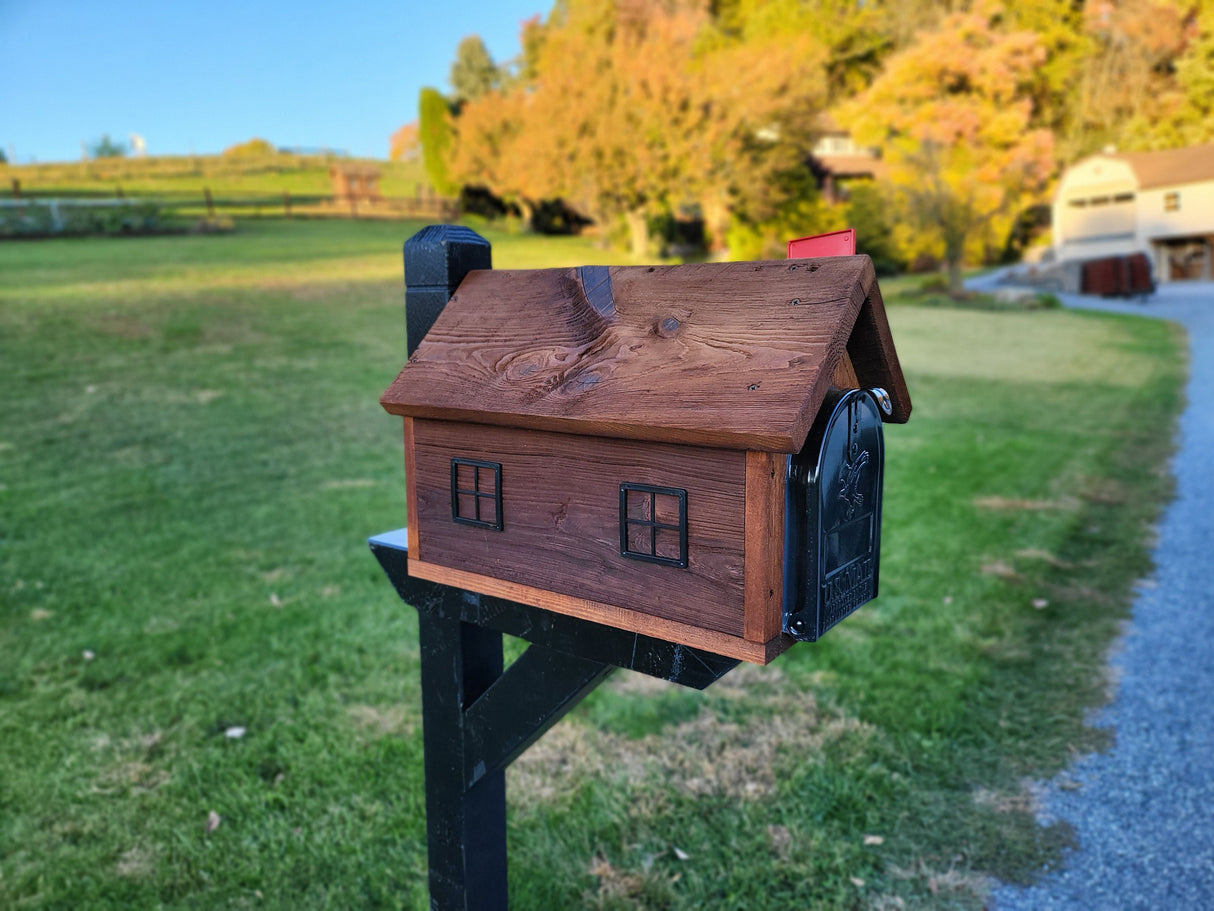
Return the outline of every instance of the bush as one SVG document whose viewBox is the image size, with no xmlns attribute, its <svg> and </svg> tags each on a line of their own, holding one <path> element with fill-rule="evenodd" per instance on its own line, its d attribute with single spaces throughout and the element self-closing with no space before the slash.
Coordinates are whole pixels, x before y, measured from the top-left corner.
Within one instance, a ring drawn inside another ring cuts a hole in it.
<svg viewBox="0 0 1214 911">
<path fill-rule="evenodd" d="M 1040 309 L 1044 310 L 1051 309 L 1059 309 L 1063 307 L 1063 303 L 1057 295 L 1050 292 L 1043 292 L 1035 295 L 1035 304 L 1029 309 Z"/>
<path fill-rule="evenodd" d="M 104 134 L 101 139 L 90 145 L 89 150 L 90 156 L 94 159 L 122 158 L 127 155 L 127 146 L 122 143 L 112 141 L 108 134 Z"/>
<path fill-rule="evenodd" d="M 849 185 L 850 198 L 847 205 L 847 223 L 857 231 L 857 252 L 869 255 L 878 275 L 892 275 L 903 271 L 906 264 L 899 252 L 890 213 L 894 210 L 891 200 L 885 196 L 876 184 L 862 182 L 854 182 Z"/>
<path fill-rule="evenodd" d="M 108 206 L 59 206 L 57 217 L 55 210 L 43 203 L 32 202 L 23 207 L 11 207 L 0 210 L 0 237 L 113 236 L 136 234 L 174 233 L 182 229 L 157 204 L 148 203 Z"/>
<path fill-rule="evenodd" d="M 263 157 L 277 154 L 277 148 L 267 140 L 260 138 L 253 138 L 248 141 L 231 146 L 222 153 L 224 157 Z"/>
<path fill-rule="evenodd" d="M 731 258 L 737 260 L 785 259 L 788 240 L 838 229 L 842 213 L 831 209 L 820 197 L 813 174 L 805 167 L 777 175 L 773 192 L 775 203 L 771 210 L 760 215 L 743 211 L 734 211 L 727 234 L 727 243 Z"/>
</svg>

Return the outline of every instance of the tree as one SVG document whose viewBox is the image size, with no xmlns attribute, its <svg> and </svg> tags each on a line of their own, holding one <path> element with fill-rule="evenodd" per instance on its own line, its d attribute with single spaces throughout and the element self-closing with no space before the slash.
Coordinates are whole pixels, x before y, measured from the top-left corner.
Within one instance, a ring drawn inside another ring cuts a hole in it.
<svg viewBox="0 0 1214 911">
<path fill-rule="evenodd" d="M 1214 0 L 1206 0 L 1204 7 L 1195 15 L 1190 24 L 1188 42 L 1182 53 L 1174 60 L 1175 89 L 1161 100 L 1159 116 L 1148 132 L 1146 144 L 1155 148 L 1168 148 L 1214 142 Z"/>
<path fill-rule="evenodd" d="M 625 229 L 634 256 L 646 255 L 649 223 L 657 217 L 690 206 L 699 206 L 712 233 L 722 236 L 729 212 L 742 201 L 758 212 L 774 207 L 772 175 L 790 166 L 805 147 L 803 125 L 815 117 L 824 95 L 820 70 L 822 57 L 812 36 L 802 33 L 746 42 L 713 33 L 711 16 L 699 0 L 662 1 L 571 0 L 558 6 L 540 34 L 533 25 L 527 40 L 531 80 L 465 105 L 458 120 L 453 172 L 464 183 L 484 183 L 500 196 L 525 205 L 561 197 L 610 230 Z"/>
<path fill-rule="evenodd" d="M 413 121 L 400 128 L 391 135 L 389 155 L 390 160 L 401 161 L 415 161 L 421 152 L 420 137 L 417 121 Z"/>
<path fill-rule="evenodd" d="M 127 153 L 127 148 L 124 144 L 112 141 L 108 134 L 104 134 L 100 139 L 90 145 L 88 150 L 91 157 L 95 159 L 125 157 Z"/>
<path fill-rule="evenodd" d="M 865 181 L 852 184 L 846 210 L 846 225 L 855 229 L 857 233 L 857 252 L 869 255 L 878 274 L 882 275 L 900 272 L 906 264 L 899 254 L 895 237 L 895 226 L 891 217 L 891 209 L 885 197 L 884 188 L 874 182 Z"/>
<path fill-rule="evenodd" d="M 1087 46 L 1072 91 L 1074 109 L 1067 137 L 1067 158 L 1092 152 L 1110 143 L 1134 146 L 1148 145 L 1147 137 L 1152 123 L 1157 121 L 1161 112 L 1169 110 L 1175 87 L 1173 62 L 1185 48 L 1192 0 L 1122 0 L 1118 3 L 1106 2 L 1085 4 L 1084 38 Z"/>
<path fill-rule="evenodd" d="M 1034 120 L 1042 126 L 1050 128 L 1062 143 L 1074 142 L 1082 133 L 1076 122 L 1076 74 L 1082 72 L 1085 59 L 1093 52 L 1090 37 L 1085 33 L 1083 5 L 1070 0 L 1021 0 L 1015 4 L 1006 4 L 1001 11 L 1003 27 L 1011 31 L 1033 31 L 1037 36 L 1045 57 L 1040 66 L 1036 67 L 1030 91 L 1034 106 Z"/>
<path fill-rule="evenodd" d="M 447 99 L 434 88 L 422 87 L 419 97 L 419 134 L 425 170 L 432 184 L 439 193 L 453 196 L 459 189 L 459 183 L 452 179 L 449 166 L 453 138 L 451 106 Z"/>
<path fill-rule="evenodd" d="M 882 148 L 894 182 L 910 216 L 922 232 L 942 246 L 952 292 L 961 292 L 961 267 L 968 251 L 997 246 L 993 228 L 1007 227 L 1017 208 L 1044 188 L 1054 169 L 1052 132 L 1034 126 L 1033 81 L 1045 55 L 1037 35 L 1029 31 L 1000 32 L 992 15 L 974 12 L 949 16 L 936 31 L 921 34 L 916 43 L 891 59 L 871 88 L 847 107 L 856 139 Z"/>
<path fill-rule="evenodd" d="M 1181 97 L 1175 121 L 1178 127 L 1180 144 L 1194 144 L 1214 141 L 1214 2 L 1207 0 L 1193 24 L 1195 33 L 1187 48 L 1175 63 L 1176 77 Z"/>
<path fill-rule="evenodd" d="M 867 87 L 879 71 L 884 58 L 896 44 L 890 30 L 898 15 L 904 14 L 915 4 L 893 2 L 887 10 L 875 3 L 858 3 L 853 0 L 730 0 L 718 3 L 717 26 L 722 34 L 730 35 L 744 43 L 778 40 L 797 34 L 811 34 L 816 38 L 824 55 L 825 72 L 817 77 L 826 79 L 827 102 L 833 104 Z M 937 5 L 923 0 L 923 5 L 932 8 Z"/>
<path fill-rule="evenodd" d="M 263 138 L 253 138 L 245 142 L 236 144 L 225 149 L 223 153 L 225 157 L 259 157 L 277 154 L 277 149 L 273 144 Z"/>
<path fill-rule="evenodd" d="M 463 38 L 457 47 L 456 58 L 451 67 L 449 79 L 453 92 L 453 99 L 456 106 L 475 100 L 498 86 L 502 78 L 502 73 L 495 63 L 482 39 L 477 34 Z"/>
</svg>

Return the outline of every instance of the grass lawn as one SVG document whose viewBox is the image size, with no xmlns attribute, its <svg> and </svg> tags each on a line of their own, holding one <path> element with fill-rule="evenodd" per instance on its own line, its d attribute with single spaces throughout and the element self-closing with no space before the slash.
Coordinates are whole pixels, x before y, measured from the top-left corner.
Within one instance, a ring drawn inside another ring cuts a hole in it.
<svg viewBox="0 0 1214 911">
<path fill-rule="evenodd" d="M 0 244 L 0 908 L 427 907 L 416 614 L 397 600 L 365 545 L 365 537 L 405 523 L 399 425 L 376 402 L 404 359 L 399 246 L 416 224 L 248 221 L 236 235 Z M 1021 879 L 1056 860 L 1070 833 L 1036 824 L 1028 780 L 1053 773 L 1105 736 L 1084 726 L 1085 711 L 1105 698 L 1104 653 L 1126 615 L 1131 583 L 1146 570 L 1151 525 L 1171 486 L 1165 470 L 1183 370 L 1179 332 L 1158 322 L 1056 311 L 1000 312 L 893 306 L 890 316 L 916 407 L 910 425 L 889 427 L 881 596 L 814 645 L 799 645 L 768 668 L 742 667 L 702 694 L 620 671 L 512 767 L 509 777 L 512 908 L 746 909 L 980 907 L 990 875 Z M 514 267 L 612 261 L 581 240 L 491 235 L 497 266 Z"/>
<path fill-rule="evenodd" d="M 168 156 L 148 158 L 124 157 L 65 163 L 22 165 L 0 165 L 0 187 L 6 194 L 13 179 L 20 181 L 23 193 L 70 195 L 81 193 L 115 193 L 118 186 L 128 195 L 144 193 L 174 196 L 200 196 L 206 187 L 216 196 L 280 195 L 284 192 L 306 196 L 331 194 L 332 187 L 328 171 L 330 164 L 354 161 L 314 155 L 277 154 L 266 156 Z M 371 161 L 380 172 L 379 186 L 384 197 L 411 196 L 429 184 L 420 162 Z"/>
</svg>

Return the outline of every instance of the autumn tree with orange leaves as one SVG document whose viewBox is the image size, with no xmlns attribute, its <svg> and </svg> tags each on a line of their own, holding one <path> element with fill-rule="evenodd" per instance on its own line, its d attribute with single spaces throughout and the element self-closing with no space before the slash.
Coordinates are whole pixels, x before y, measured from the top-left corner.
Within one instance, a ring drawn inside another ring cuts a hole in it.
<svg viewBox="0 0 1214 911">
<path fill-rule="evenodd" d="M 1000 32 L 992 16 L 980 12 L 951 15 L 934 31 L 922 34 L 908 49 L 890 60 L 879 78 L 847 108 L 848 120 L 858 140 L 881 147 L 908 214 L 921 232 L 940 241 L 949 274 L 950 290 L 962 291 L 961 268 L 967 249 L 990 239 L 993 226 L 1004 229 L 1019 205 L 1043 191 L 1054 170 L 1053 135 L 1048 129 L 1033 127 L 1035 74 L 1046 58 L 1038 35 L 1031 31 Z"/>
<path fill-rule="evenodd" d="M 639 257 L 647 253 L 649 224 L 662 214 L 695 206 L 703 215 L 709 233 L 720 242 L 733 207 L 741 202 L 761 213 L 777 203 L 775 173 L 801 163 L 806 141 L 805 127 L 825 102 L 822 46 L 808 33 L 779 36 L 778 40 L 738 41 L 715 33 L 706 4 L 692 0 L 652 3 L 585 0 L 565 6 L 524 43 L 534 49 L 530 80 L 505 91 L 493 91 L 464 106 L 457 121 L 452 174 L 467 183 L 481 183 L 525 208 L 545 199 L 562 198 L 604 225 L 625 224 L 631 250 Z"/>
<path fill-rule="evenodd" d="M 962 4 L 918 0 L 556 0 L 551 12 L 524 25 L 521 58 L 498 68 L 475 37 L 461 42 L 449 99 L 428 88 L 419 127 L 427 168 L 447 185 L 482 185 L 527 213 L 540 202 L 560 198 L 642 256 L 654 221 L 675 214 L 699 215 L 714 249 L 729 241 L 745 255 L 770 255 L 787 235 L 836 228 L 860 211 L 882 215 L 867 226 L 904 260 L 921 251 L 944 256 L 956 287 L 963 259 L 987 259 L 1003 249 L 1017 210 L 1040 202 L 1060 168 L 1111 143 L 1123 150 L 1171 147 L 1214 139 L 1214 0 L 1023 0 L 1015 5 L 983 0 Z M 889 177 L 862 188 L 855 207 L 829 206 L 819 198 L 809 161 L 824 110 L 861 144 L 880 147 Z"/>
</svg>

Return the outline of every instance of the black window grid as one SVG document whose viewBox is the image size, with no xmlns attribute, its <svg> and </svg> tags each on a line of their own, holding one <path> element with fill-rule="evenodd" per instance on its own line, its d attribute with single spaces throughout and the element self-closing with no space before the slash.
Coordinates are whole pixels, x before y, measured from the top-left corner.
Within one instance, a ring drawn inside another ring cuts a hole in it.
<svg viewBox="0 0 1214 911">
<path fill-rule="evenodd" d="M 503 527 L 501 487 L 501 464 L 497 463 L 458 458 L 451 458 L 451 504 L 453 521 L 457 523 L 501 531 Z M 459 471 L 460 467 L 469 467 L 473 469 L 472 488 L 460 488 L 459 483 Z M 460 509 L 460 495 L 473 497 L 473 514 L 469 516 L 462 515 Z M 483 500 L 492 500 L 494 504 L 494 520 L 482 519 L 482 504 Z M 493 479 L 493 488 L 491 492 L 481 489 L 482 472 L 492 471 Z"/>
<path fill-rule="evenodd" d="M 687 529 L 686 490 L 631 483 L 621 483 L 619 495 L 620 521 L 620 551 L 622 556 L 643 561 L 683 568 L 688 567 L 688 534 Z M 679 538 L 679 554 L 678 558 L 661 556 L 657 552 L 657 533 L 662 530 L 677 531 Z M 658 521 L 657 496 L 675 497 L 678 504 L 678 524 Z M 629 492 L 649 495 L 649 519 L 632 517 L 628 513 L 628 496 Z M 634 528 L 649 528 L 649 552 L 631 550 L 630 545 L 630 531 Z"/>
</svg>

